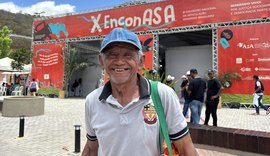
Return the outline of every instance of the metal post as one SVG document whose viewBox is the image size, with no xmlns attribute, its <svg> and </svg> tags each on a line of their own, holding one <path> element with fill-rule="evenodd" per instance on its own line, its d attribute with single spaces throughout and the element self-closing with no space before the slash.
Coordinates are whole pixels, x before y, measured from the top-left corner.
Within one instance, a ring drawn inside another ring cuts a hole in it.
<svg viewBox="0 0 270 156">
<path fill-rule="evenodd" d="M 24 115 L 21 115 L 20 117 L 19 130 L 19 137 L 24 137 L 24 119 L 25 121 Z"/>
<path fill-rule="evenodd" d="M 75 153 L 79 153 L 80 151 L 80 127 L 82 126 L 78 125 L 74 125 L 75 129 Z"/>
</svg>

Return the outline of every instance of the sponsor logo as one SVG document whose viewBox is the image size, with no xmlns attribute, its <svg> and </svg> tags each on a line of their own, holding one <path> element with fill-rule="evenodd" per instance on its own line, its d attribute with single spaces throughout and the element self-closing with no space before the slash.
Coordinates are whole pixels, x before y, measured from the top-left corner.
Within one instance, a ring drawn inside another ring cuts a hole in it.
<svg viewBox="0 0 270 156">
<path fill-rule="evenodd" d="M 144 106 L 143 111 L 143 115 L 145 123 L 150 124 L 151 124 L 151 125 L 156 123 L 157 121 L 157 114 L 156 112 L 153 104 L 148 104 Z"/>
<path fill-rule="evenodd" d="M 242 67 L 240 70 L 243 72 L 250 72 L 251 70 L 251 68 L 246 67 Z"/>
<path fill-rule="evenodd" d="M 256 60 L 254 59 L 246 59 L 246 62 L 254 62 Z"/>
<path fill-rule="evenodd" d="M 237 46 L 244 49 L 249 49 L 254 48 L 254 45 L 252 44 L 250 44 L 238 43 Z"/>
<path fill-rule="evenodd" d="M 270 60 L 270 58 L 258 58 L 258 62 L 269 62 Z"/>
<path fill-rule="evenodd" d="M 236 64 L 242 64 L 243 61 L 242 58 L 236 58 Z"/>
<path fill-rule="evenodd" d="M 259 79 L 262 80 L 270 80 L 270 76 L 269 75 L 265 75 L 263 76 L 259 76 Z"/>
<path fill-rule="evenodd" d="M 270 80 L 270 76 L 268 75 L 262 75 L 264 76 L 259 76 L 259 79 L 262 80 Z M 252 76 L 242 77 L 241 80 L 253 80 L 253 74 Z"/>
<path fill-rule="evenodd" d="M 259 38 L 250 38 L 250 40 L 259 40 Z"/>
<path fill-rule="evenodd" d="M 254 70 L 257 71 L 270 71 L 270 68 L 260 67 L 255 67 Z"/>
<path fill-rule="evenodd" d="M 231 38 L 232 40 L 233 34 L 233 32 L 229 29 L 225 29 L 225 30 L 221 32 L 221 38 L 225 38 L 228 42 Z"/>
<path fill-rule="evenodd" d="M 225 49 L 229 47 L 230 45 L 228 41 L 232 39 L 233 37 L 233 33 L 230 29 L 226 29 L 222 31 L 220 35 L 221 38 L 220 41 L 221 46 Z"/>
<path fill-rule="evenodd" d="M 261 43 L 251 44 L 241 43 L 241 42 L 237 44 L 238 47 L 244 49 L 266 49 L 270 48 L 270 43 L 266 42 Z"/>
</svg>

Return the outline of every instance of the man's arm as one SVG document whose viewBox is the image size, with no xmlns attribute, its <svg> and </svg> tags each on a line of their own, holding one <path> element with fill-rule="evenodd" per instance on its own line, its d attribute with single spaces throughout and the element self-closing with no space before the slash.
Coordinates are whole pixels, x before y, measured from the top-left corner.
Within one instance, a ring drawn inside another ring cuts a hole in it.
<svg viewBox="0 0 270 156">
<path fill-rule="evenodd" d="M 83 150 L 82 155 L 83 156 L 97 156 L 98 154 L 97 155 L 98 147 L 98 141 L 90 141 L 88 139 Z"/>
<path fill-rule="evenodd" d="M 198 154 L 193 144 L 191 139 L 190 134 L 188 134 L 182 138 L 175 141 L 173 141 L 173 143 L 177 149 L 180 155 L 181 156 L 198 156 Z"/>
</svg>

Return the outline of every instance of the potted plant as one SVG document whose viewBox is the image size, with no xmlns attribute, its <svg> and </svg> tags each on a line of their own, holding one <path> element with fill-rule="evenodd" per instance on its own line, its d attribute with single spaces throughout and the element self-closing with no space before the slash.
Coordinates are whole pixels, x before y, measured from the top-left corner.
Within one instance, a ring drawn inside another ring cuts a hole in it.
<svg viewBox="0 0 270 156">
<path fill-rule="evenodd" d="M 219 74 L 219 77 L 218 78 L 224 88 L 230 88 L 232 85 L 233 81 L 240 81 L 241 79 L 241 75 L 237 72 L 227 72 Z"/>
</svg>

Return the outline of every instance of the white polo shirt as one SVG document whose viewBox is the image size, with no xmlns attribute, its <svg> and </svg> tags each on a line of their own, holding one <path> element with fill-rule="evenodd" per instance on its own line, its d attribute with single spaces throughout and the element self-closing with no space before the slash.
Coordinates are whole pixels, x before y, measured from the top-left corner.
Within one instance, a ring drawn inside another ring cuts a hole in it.
<svg viewBox="0 0 270 156">
<path fill-rule="evenodd" d="M 159 123 L 157 115 L 155 111 L 154 106 L 150 97 L 150 85 L 148 80 L 138 75 L 140 87 L 140 97 L 134 100 L 124 107 L 118 103 L 116 99 L 111 94 L 111 87 L 110 82 L 90 93 L 86 98 L 85 110 L 86 128 L 88 140 L 93 141 L 97 140 L 99 145 L 98 154 L 100 156 L 156 156 L 160 155 L 159 148 Z M 187 124 L 181 110 L 178 97 L 173 89 L 164 84 L 160 83 L 158 85 L 159 94 L 166 114 L 166 119 L 171 140 L 177 140 L 188 134 Z"/>
</svg>

